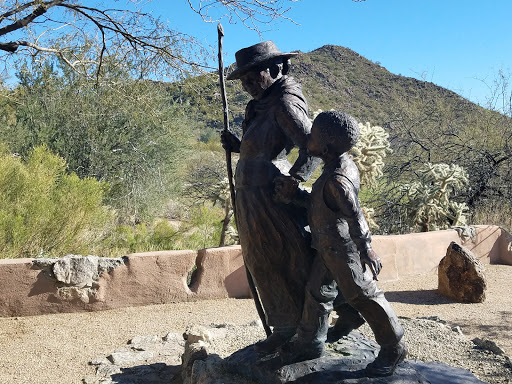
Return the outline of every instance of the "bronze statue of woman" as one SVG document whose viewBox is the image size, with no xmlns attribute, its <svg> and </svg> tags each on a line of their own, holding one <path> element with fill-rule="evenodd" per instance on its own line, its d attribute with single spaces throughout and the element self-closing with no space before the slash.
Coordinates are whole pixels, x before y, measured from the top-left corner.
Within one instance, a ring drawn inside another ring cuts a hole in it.
<svg viewBox="0 0 512 384">
<path fill-rule="evenodd" d="M 227 131 L 221 135 L 224 148 L 241 154 L 235 171 L 236 209 L 236 220 L 245 263 L 252 276 L 259 293 L 268 324 L 273 327 L 272 335 L 255 345 L 256 350 L 263 354 L 272 352 L 294 335 L 302 314 L 305 288 L 313 258 L 307 226 L 307 213 L 304 208 L 275 201 L 273 197 L 275 181 L 283 176 L 290 176 L 299 181 L 306 181 L 318 165 L 320 160 L 308 155 L 306 147 L 311 124 L 308 114 L 308 106 L 299 84 L 292 78 L 287 76 L 289 59 L 297 53 L 282 53 L 273 42 L 267 41 L 242 49 L 236 53 L 237 69 L 227 76 L 228 80 L 240 79 L 243 87 L 253 98 L 247 105 L 242 126 L 243 134 L 241 140 Z M 294 147 L 298 147 L 299 155 L 293 165 L 288 162 L 287 156 Z"/>
</svg>

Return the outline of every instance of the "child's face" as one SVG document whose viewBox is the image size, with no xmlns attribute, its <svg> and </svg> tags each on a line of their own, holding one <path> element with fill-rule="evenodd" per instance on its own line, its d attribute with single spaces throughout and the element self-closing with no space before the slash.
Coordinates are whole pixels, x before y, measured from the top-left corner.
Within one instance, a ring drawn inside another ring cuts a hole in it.
<svg viewBox="0 0 512 384">
<path fill-rule="evenodd" d="M 320 130 L 314 123 L 310 135 L 308 136 L 307 151 L 309 155 L 321 158 L 327 153 L 327 146 L 322 142 L 322 138 L 320 132 Z"/>
</svg>

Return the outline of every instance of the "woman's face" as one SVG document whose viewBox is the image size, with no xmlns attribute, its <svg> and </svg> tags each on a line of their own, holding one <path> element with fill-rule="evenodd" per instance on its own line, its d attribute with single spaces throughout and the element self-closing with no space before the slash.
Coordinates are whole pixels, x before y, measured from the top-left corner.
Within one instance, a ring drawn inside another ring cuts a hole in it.
<svg viewBox="0 0 512 384">
<path fill-rule="evenodd" d="M 254 99 L 258 100 L 262 98 L 265 91 L 267 89 L 273 84 L 275 80 L 271 76 L 268 70 L 264 70 L 262 71 L 251 71 L 245 74 L 240 77 L 244 90 L 251 95 Z"/>
</svg>

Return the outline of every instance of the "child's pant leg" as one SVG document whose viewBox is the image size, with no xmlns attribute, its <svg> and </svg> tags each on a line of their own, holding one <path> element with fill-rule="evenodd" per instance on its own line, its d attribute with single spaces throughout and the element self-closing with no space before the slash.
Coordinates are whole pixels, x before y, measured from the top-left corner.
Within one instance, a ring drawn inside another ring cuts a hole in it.
<svg viewBox="0 0 512 384">
<path fill-rule="evenodd" d="M 384 294 L 377 286 L 368 267 L 366 273 L 364 273 L 356 247 L 352 241 L 341 246 L 337 249 L 329 248 L 322 249 L 319 253 L 327 268 L 331 273 L 338 285 L 338 287 L 346 302 L 361 313 L 372 329 L 374 333 L 376 340 L 380 345 L 395 345 L 403 337 L 403 330 L 394 311 L 388 301 L 385 299 Z"/>
</svg>

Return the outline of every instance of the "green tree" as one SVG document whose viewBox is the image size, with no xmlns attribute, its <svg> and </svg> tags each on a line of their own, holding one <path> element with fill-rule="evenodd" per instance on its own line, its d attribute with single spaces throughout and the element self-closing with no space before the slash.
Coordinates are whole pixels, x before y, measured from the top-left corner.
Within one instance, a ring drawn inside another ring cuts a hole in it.
<svg viewBox="0 0 512 384">
<path fill-rule="evenodd" d="M 202 211 L 207 213 L 211 211 L 216 207 L 222 208 L 224 212 L 224 218 L 220 221 L 222 224 L 218 246 L 222 246 L 230 244 L 234 244 L 238 242 L 238 236 L 235 229 L 232 224 L 233 212 L 229 183 L 227 176 L 225 160 L 225 153 L 218 140 L 214 141 L 213 140 L 206 143 L 198 143 L 196 147 L 198 150 L 195 155 L 190 158 L 185 169 L 184 195 L 187 199 L 192 201 L 192 206 L 203 206 L 209 204 L 212 206 L 212 210 Z"/>
<path fill-rule="evenodd" d="M 9 95 L 10 103 L 15 109 L 15 118 L 13 124 L 6 124 L 0 128 L 0 133 L 12 150 L 24 156 L 35 146 L 43 144 L 66 159 L 68 169 L 81 177 L 92 177 L 101 181 L 108 181 L 111 187 L 105 201 L 120 211 L 120 217 L 129 222 L 139 222 L 158 213 L 165 200 L 178 190 L 179 184 L 174 175 L 197 137 L 194 128 L 171 102 L 163 85 L 155 82 L 130 80 L 129 74 L 111 71 L 107 78 L 100 78 L 100 83 L 87 80 L 62 66 L 58 71 L 49 63 L 40 67 L 22 67 L 19 73 L 20 85 Z"/>
</svg>

